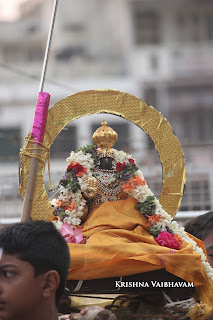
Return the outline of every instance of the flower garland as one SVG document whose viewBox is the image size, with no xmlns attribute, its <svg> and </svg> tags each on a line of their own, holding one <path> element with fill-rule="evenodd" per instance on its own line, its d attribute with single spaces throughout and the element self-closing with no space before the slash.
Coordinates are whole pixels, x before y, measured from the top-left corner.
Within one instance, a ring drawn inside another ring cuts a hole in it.
<svg viewBox="0 0 213 320">
<path fill-rule="evenodd" d="M 98 161 L 97 156 L 95 150 L 93 146 L 90 146 L 79 149 L 77 152 L 72 151 L 70 155 L 66 160 L 68 164 L 68 166 L 64 176 L 62 178 L 59 183 L 59 195 L 57 199 L 53 199 L 51 203 L 54 208 L 53 214 L 55 217 L 54 223 L 59 230 L 64 223 L 68 223 L 75 230 L 81 223 L 81 218 L 84 214 L 84 209 L 86 206 L 86 201 L 82 195 L 82 192 L 86 190 L 87 187 L 86 178 L 92 176 L 92 170 L 97 162 Z"/>
<path fill-rule="evenodd" d="M 136 209 L 144 215 L 147 220 L 147 224 L 149 227 L 149 232 L 154 236 L 155 240 L 160 246 L 164 246 L 176 250 L 181 250 L 183 242 L 188 242 L 192 244 L 193 250 L 201 255 L 201 259 L 209 277 L 213 282 L 213 269 L 206 260 L 206 256 L 201 248 L 197 246 L 196 242 L 188 236 L 183 227 L 180 227 L 162 207 L 160 203 L 149 188 L 144 178 L 143 174 L 138 168 L 132 155 L 112 149 L 117 171 L 116 177 L 123 180 L 122 190 L 138 201 Z M 64 223 L 68 223 L 74 230 L 80 225 L 86 203 L 86 201 L 81 194 L 87 189 L 87 177 L 92 176 L 93 171 L 98 161 L 98 157 L 96 149 L 93 145 L 89 145 L 74 152 L 71 152 L 70 156 L 67 160 L 68 166 L 65 175 L 59 183 L 60 193 L 58 199 L 54 199 L 52 202 L 56 219 L 55 223 L 60 228 Z"/>
</svg>

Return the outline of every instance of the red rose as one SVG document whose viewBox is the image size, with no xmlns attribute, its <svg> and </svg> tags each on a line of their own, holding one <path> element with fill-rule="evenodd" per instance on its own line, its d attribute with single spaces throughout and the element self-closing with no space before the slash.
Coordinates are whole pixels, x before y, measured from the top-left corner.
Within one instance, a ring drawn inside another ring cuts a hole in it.
<svg viewBox="0 0 213 320">
<path fill-rule="evenodd" d="M 71 169 L 74 169 L 77 176 L 82 173 L 84 172 L 84 170 L 83 166 L 78 163 L 74 162 L 72 162 L 67 168 L 67 172 L 71 171 Z"/>
<path fill-rule="evenodd" d="M 67 168 L 67 172 L 72 171 L 70 170 L 74 167 L 73 166 L 71 163 Z"/>
<path fill-rule="evenodd" d="M 75 170 L 77 176 L 78 174 L 83 172 L 84 169 L 82 165 L 78 164 L 75 164 L 73 167 Z"/>
<path fill-rule="evenodd" d="M 121 163 L 122 162 L 118 162 L 116 165 L 116 169 L 119 173 L 120 172 L 123 170 L 125 170 L 125 162 Z"/>
<path fill-rule="evenodd" d="M 130 164 L 134 165 L 135 166 L 136 165 L 134 159 L 129 159 Z"/>
</svg>

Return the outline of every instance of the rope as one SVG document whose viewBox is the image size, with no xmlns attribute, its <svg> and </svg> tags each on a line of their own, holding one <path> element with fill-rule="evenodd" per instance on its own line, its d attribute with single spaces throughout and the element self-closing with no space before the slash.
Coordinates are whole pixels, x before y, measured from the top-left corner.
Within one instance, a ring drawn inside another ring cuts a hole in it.
<svg viewBox="0 0 213 320">
<path fill-rule="evenodd" d="M 50 148 L 47 147 L 42 144 L 41 142 L 30 139 L 32 138 L 28 136 L 24 139 L 27 143 L 38 144 L 41 146 L 39 148 L 37 145 L 36 149 L 34 146 L 30 147 L 29 146 L 25 146 L 20 150 L 20 154 L 21 156 L 24 155 L 28 157 L 33 158 L 31 157 L 38 159 L 43 165 L 44 170 L 45 170 L 46 158 L 46 156 L 41 154 L 43 153 L 41 152 L 46 152 L 47 154 L 48 163 L 48 167 L 49 185 L 50 189 L 53 189 L 53 186 L 51 181 L 50 166 Z M 36 152 L 39 151 L 39 153 Z"/>
</svg>

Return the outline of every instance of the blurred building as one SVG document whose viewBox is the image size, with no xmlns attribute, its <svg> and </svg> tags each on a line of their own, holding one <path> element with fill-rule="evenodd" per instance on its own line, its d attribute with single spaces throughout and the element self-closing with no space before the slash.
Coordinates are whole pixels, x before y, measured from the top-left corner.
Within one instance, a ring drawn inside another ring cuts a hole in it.
<svg viewBox="0 0 213 320">
<path fill-rule="evenodd" d="M 63 98 L 76 92 L 91 89 L 107 88 L 121 90 L 137 96 L 153 106 L 167 118 L 181 143 L 185 155 L 187 170 L 187 180 L 181 210 L 192 212 L 213 210 L 213 65 L 212 61 L 213 51 L 213 2 L 209 0 L 178 0 L 174 1 L 164 0 L 92 0 L 88 1 L 64 0 L 59 3 L 44 91 L 51 93 L 51 105 Z M 0 176 L 1 183 L 0 192 L 0 213 L 2 217 L 8 214 L 15 217 L 20 214 L 21 202 L 16 190 L 18 185 L 18 151 L 23 144 L 24 138 L 31 129 L 33 119 L 53 1 L 35 1 L 33 6 L 28 5 L 33 1 L 21 1 L 18 15 L 13 22 L 0 21 L 0 68 L 1 72 L 0 85 L 0 159 L 1 163 Z M 162 179 L 162 172 L 158 155 L 151 140 L 136 127 L 123 119 L 109 116 L 109 124 L 119 133 L 120 141 L 117 147 L 134 154 L 152 190 L 159 195 Z M 92 133 L 104 118 L 98 115 L 82 118 L 72 123 L 59 135 L 51 149 L 51 169 L 53 181 L 56 185 L 66 166 L 65 159 L 71 150 L 91 142 Z"/>
</svg>

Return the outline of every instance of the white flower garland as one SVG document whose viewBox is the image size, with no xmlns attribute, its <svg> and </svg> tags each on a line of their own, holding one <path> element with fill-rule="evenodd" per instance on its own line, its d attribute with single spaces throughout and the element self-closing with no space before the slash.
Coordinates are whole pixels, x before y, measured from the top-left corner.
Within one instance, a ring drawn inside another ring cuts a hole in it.
<svg viewBox="0 0 213 320">
<path fill-rule="evenodd" d="M 52 205 L 57 206 L 57 201 L 61 201 L 66 204 L 73 202 L 75 205 L 75 209 L 71 211 L 67 210 L 64 212 L 68 215 L 63 220 L 63 222 L 67 222 L 69 224 L 75 229 L 81 223 L 80 219 L 84 213 L 83 212 L 86 202 L 81 193 L 82 191 L 86 190 L 87 186 L 86 180 L 88 176 L 92 176 L 93 171 L 95 167 L 94 159 L 92 157 L 90 153 L 86 153 L 82 150 L 77 152 L 71 152 L 70 156 L 67 160 L 68 165 L 73 162 L 77 162 L 82 166 L 87 169 L 87 173 L 86 173 L 81 177 L 77 177 L 78 182 L 82 189 L 74 193 L 70 191 L 63 187 L 60 187 L 60 194 L 57 200 L 55 198 L 52 202 Z M 158 199 L 155 198 L 153 202 L 156 207 L 155 215 L 159 215 L 163 218 L 160 222 L 155 222 L 154 226 L 158 227 L 161 231 L 166 231 L 168 226 L 170 230 L 182 238 L 183 241 L 191 243 L 193 247 L 193 251 L 199 253 L 201 256 L 201 260 L 209 277 L 213 282 L 213 270 L 207 260 L 202 248 L 198 247 L 195 241 L 189 237 L 185 231 L 184 227 L 180 227 L 174 220 L 173 222 L 171 217 L 162 207 Z M 139 203 L 143 203 L 150 196 L 154 196 L 154 195 L 146 183 L 143 185 L 134 185 L 133 191 L 127 191 L 127 193 L 137 200 Z M 135 160 L 131 155 L 124 152 L 112 149 L 114 158 L 116 163 L 120 163 L 127 162 L 131 159 Z M 143 173 L 139 170 L 134 174 L 144 180 Z M 60 228 L 63 223 L 59 219 L 54 223 Z"/>
<path fill-rule="evenodd" d="M 64 187 L 60 185 L 60 191 L 58 199 L 52 199 L 51 204 L 55 207 L 57 207 L 60 200 L 63 204 L 68 206 L 72 202 L 76 208 L 72 210 L 67 209 L 65 212 L 67 216 L 63 219 L 63 223 L 60 218 L 61 217 L 55 217 L 58 219 L 53 221 L 58 230 L 66 222 L 75 230 L 81 223 L 81 217 L 83 216 L 86 203 L 86 201 L 82 195 L 82 193 L 87 187 L 86 178 L 92 176 L 92 170 L 94 167 L 94 161 L 90 153 L 84 153 L 82 150 L 78 152 L 71 151 L 70 156 L 66 160 L 69 166 L 73 161 L 78 163 L 87 169 L 87 173 L 80 177 L 76 177 L 78 182 L 82 189 L 75 192 L 75 193 L 70 191 Z"/>
</svg>

